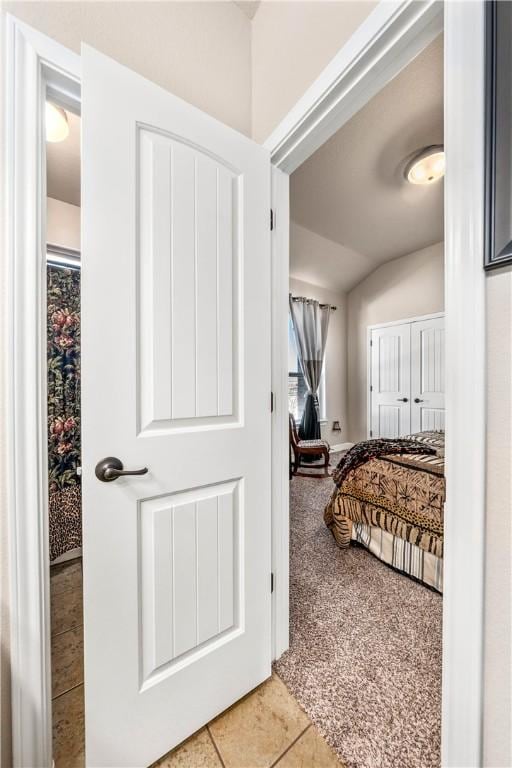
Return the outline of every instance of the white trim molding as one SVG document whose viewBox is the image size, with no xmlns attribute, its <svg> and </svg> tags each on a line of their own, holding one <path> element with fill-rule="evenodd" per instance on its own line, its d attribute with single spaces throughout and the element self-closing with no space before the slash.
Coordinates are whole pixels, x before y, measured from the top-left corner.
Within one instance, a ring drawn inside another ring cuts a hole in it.
<svg viewBox="0 0 512 768">
<path fill-rule="evenodd" d="M 275 216 L 271 242 L 272 272 L 272 390 L 274 394 L 274 407 L 272 422 L 272 571 L 274 575 L 274 588 L 272 604 L 273 659 L 278 658 L 289 646 L 289 436 L 288 409 L 288 305 L 289 283 L 288 277 L 289 225 L 289 176 L 273 166 L 271 180 L 271 203 L 273 211 L 279 210 L 279 216 Z"/>
<path fill-rule="evenodd" d="M 482 763 L 482 660 L 484 557 L 485 424 L 485 322 L 483 252 L 484 181 L 483 177 L 484 77 L 484 0 L 467 3 L 447 2 L 444 7 L 445 67 L 445 141 L 447 168 L 445 184 L 446 354 L 450 362 L 447 374 L 447 502 L 446 507 L 443 645 L 442 764 L 445 768 L 478 768 Z M 277 167 L 290 174 L 443 30 L 443 5 L 436 2 L 381 2 L 264 144 Z M 289 510 L 273 509 L 273 515 L 284 519 Z M 467 439 L 467 413 L 471 414 L 471 440 Z M 287 262 L 288 252 L 280 256 L 282 263 Z M 283 219 L 277 200 L 277 218 Z M 282 475 L 281 482 L 288 484 L 288 475 Z"/>
<path fill-rule="evenodd" d="M 271 151 L 272 162 L 281 170 L 291 173 L 336 132 L 439 34 L 443 27 L 443 4 L 437 0 L 390 0 L 379 3 L 265 142 L 265 146 Z"/>
<path fill-rule="evenodd" d="M 440 312 L 432 313 L 424 315 L 411 317 L 398 320 L 391 321 L 383 323 L 378 323 L 367 326 L 368 333 L 377 329 L 395 326 L 396 325 L 400 325 L 408 323 L 421 322 L 426 320 L 430 320 L 443 317 L 445 316 L 445 312 L 444 311 Z"/>
<path fill-rule="evenodd" d="M 336 452 L 344 450 L 347 450 L 353 447 L 354 443 L 350 442 L 340 443 L 342 444 L 331 445 L 330 448 L 330 452 Z"/>
<path fill-rule="evenodd" d="M 445 182 L 445 298 L 447 371 L 446 390 L 446 474 L 447 492 L 444 536 L 445 548 L 443 617 L 442 755 L 444 768 L 474 767 L 482 765 L 483 671 L 483 613 L 486 456 L 486 406 L 485 274 L 483 270 L 484 236 L 484 66 L 484 0 L 469 3 L 447 2 L 445 6 L 445 147 L 447 167 Z"/>
<path fill-rule="evenodd" d="M 8 283 L 8 315 L 7 338 L 4 343 L 8 358 L 7 398 L 9 419 L 6 450 L 8 463 L 9 554 L 13 747 L 14 768 L 47 768 L 51 763 L 51 710 L 50 643 L 47 501 L 46 349 L 45 318 L 46 274 L 45 223 L 42 204 L 45 194 L 43 105 L 47 81 L 61 82 L 64 75 L 76 83 L 79 76 L 79 57 L 7 14 L 5 22 L 6 124 L 5 164 L 6 248 Z"/>
</svg>

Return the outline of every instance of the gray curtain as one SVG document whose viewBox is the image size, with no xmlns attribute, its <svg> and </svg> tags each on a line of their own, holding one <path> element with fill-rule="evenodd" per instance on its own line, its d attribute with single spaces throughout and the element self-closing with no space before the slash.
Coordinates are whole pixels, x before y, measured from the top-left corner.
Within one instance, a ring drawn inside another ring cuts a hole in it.
<svg viewBox="0 0 512 768">
<path fill-rule="evenodd" d="M 305 405 L 299 430 L 299 436 L 303 439 L 320 439 L 318 392 L 322 372 L 331 306 L 321 304 L 317 301 L 301 297 L 294 297 L 289 295 L 290 310 L 300 365 L 308 388 Z"/>
</svg>

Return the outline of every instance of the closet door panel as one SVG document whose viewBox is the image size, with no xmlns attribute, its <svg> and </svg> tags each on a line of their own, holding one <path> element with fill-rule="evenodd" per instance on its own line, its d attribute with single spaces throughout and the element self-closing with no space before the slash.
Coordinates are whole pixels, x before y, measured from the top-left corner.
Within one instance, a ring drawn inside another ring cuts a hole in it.
<svg viewBox="0 0 512 768">
<path fill-rule="evenodd" d="M 411 426 L 412 432 L 416 432 L 428 430 L 444 430 L 445 416 L 445 343 L 444 316 L 423 321 L 411 323 Z"/>
<path fill-rule="evenodd" d="M 405 324 L 376 329 L 371 332 L 371 437 L 376 438 L 380 437 L 393 438 L 408 434 L 410 430 L 410 324 Z"/>
</svg>

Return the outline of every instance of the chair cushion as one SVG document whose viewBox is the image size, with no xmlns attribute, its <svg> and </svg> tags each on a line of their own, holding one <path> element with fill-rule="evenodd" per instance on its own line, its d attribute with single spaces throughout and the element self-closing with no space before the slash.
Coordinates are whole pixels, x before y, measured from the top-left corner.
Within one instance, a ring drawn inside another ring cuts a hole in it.
<svg viewBox="0 0 512 768">
<path fill-rule="evenodd" d="M 315 440 L 299 440 L 298 446 L 306 448 L 317 448 L 321 449 L 325 448 L 325 449 L 329 450 L 329 446 L 328 442 L 320 439 Z"/>
</svg>

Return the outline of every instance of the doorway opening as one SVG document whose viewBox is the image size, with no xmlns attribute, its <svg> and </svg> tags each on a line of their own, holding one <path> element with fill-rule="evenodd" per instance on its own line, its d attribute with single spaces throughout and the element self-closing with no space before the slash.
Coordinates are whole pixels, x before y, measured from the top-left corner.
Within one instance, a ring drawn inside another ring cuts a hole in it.
<svg viewBox="0 0 512 768">
<path fill-rule="evenodd" d="M 444 185 L 442 175 L 412 183 L 406 174 L 412 160 L 433 146 L 441 158 L 444 141 L 444 97 L 443 34 L 434 39 L 290 176 L 290 323 L 293 329 L 288 376 L 291 429 L 290 512 L 290 646 L 274 667 L 345 765 L 432 768 L 441 764 L 441 718 L 445 404 L 444 267 Z M 329 478 L 323 477 L 324 448 L 330 449 Z M 298 439 L 294 436 L 294 419 L 299 418 Z"/>
<path fill-rule="evenodd" d="M 56 768 L 72 765 L 79 765 L 84 753 L 84 684 L 83 640 L 82 529 L 81 460 L 81 356 L 80 352 L 81 322 L 81 159 L 80 146 L 81 122 L 79 105 L 50 90 L 45 100 L 46 236 L 46 324 L 47 346 L 48 488 L 48 536 L 51 628 L 51 650 L 52 752 Z"/>
</svg>

